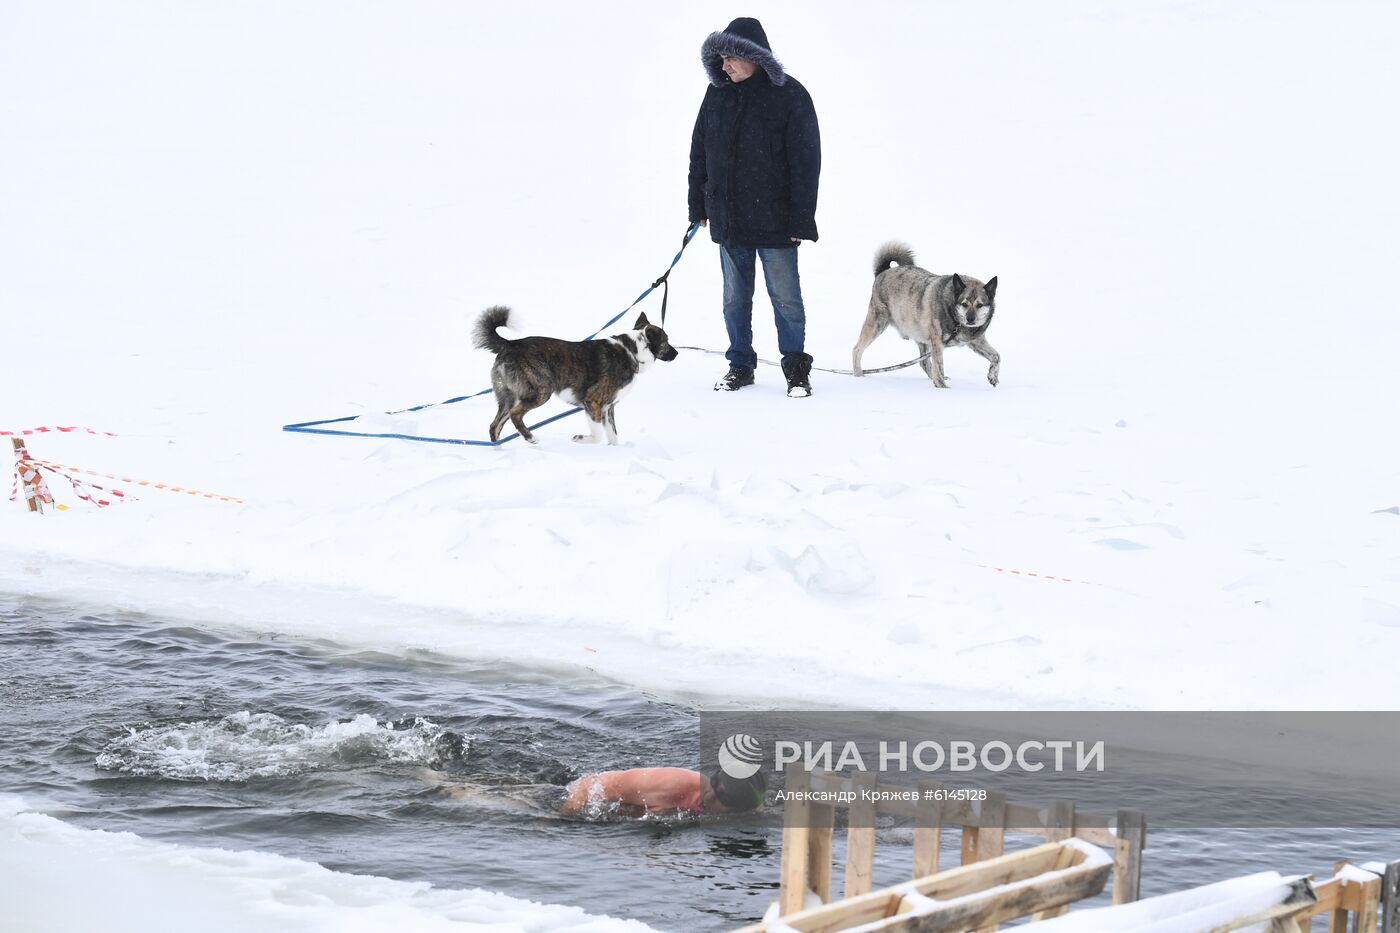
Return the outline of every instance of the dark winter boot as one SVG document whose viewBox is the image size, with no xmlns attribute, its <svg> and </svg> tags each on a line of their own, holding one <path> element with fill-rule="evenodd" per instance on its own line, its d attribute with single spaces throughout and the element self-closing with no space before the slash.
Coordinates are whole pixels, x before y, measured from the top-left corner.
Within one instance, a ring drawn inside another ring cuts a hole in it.
<svg viewBox="0 0 1400 933">
<path fill-rule="evenodd" d="M 795 398 L 811 396 L 810 374 L 812 366 L 812 357 L 805 353 L 792 353 L 784 355 L 782 362 L 782 368 L 788 384 L 787 396 Z"/>
<path fill-rule="evenodd" d="M 734 391 L 754 384 L 754 374 L 752 370 L 731 365 L 728 371 L 714 386 L 715 391 Z"/>
</svg>

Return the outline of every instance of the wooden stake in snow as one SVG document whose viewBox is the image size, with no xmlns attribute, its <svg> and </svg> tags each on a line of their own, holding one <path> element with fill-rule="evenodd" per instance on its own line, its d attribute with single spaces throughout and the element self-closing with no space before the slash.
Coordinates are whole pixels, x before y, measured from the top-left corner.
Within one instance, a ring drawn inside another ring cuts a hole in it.
<svg viewBox="0 0 1400 933">
<path fill-rule="evenodd" d="M 17 437 L 13 437 L 12 442 L 16 458 L 17 475 L 27 503 L 29 511 L 42 513 L 40 502 L 40 491 L 36 484 L 38 477 L 37 470 L 26 469 L 20 465 L 28 458 L 24 441 Z"/>
</svg>

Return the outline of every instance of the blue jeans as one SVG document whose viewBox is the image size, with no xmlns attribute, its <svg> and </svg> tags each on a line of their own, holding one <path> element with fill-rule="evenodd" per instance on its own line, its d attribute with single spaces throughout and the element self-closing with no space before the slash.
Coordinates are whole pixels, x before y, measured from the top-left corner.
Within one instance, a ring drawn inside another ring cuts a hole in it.
<svg viewBox="0 0 1400 933">
<path fill-rule="evenodd" d="M 756 257 L 762 260 L 765 283 L 773 305 L 780 352 L 784 355 L 804 352 L 805 334 L 805 312 L 801 294 L 798 266 L 798 249 L 795 244 L 790 248 L 750 248 L 720 245 L 720 253 L 723 275 L 723 311 L 729 338 L 729 348 L 726 357 L 732 366 L 752 371 L 756 368 L 757 356 L 753 348 L 752 321 L 753 299 L 755 287 Z"/>
</svg>

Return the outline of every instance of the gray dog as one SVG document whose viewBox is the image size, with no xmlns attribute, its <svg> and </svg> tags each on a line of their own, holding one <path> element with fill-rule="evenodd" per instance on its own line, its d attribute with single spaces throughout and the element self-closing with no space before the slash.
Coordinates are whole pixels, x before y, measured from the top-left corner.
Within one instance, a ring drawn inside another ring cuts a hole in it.
<svg viewBox="0 0 1400 933">
<path fill-rule="evenodd" d="M 937 388 L 948 387 L 943 366 L 943 347 L 965 345 L 990 362 L 988 380 L 992 386 L 998 385 L 1000 355 L 984 337 L 995 311 L 996 276 L 986 282 L 958 275 L 936 275 L 916 266 L 911 247 L 893 241 L 882 246 L 875 257 L 874 278 L 868 313 L 853 352 L 853 370 L 856 377 L 862 375 L 861 358 L 866 348 L 892 323 L 903 338 L 915 341 L 921 355 L 928 354 L 921 364 Z"/>
</svg>

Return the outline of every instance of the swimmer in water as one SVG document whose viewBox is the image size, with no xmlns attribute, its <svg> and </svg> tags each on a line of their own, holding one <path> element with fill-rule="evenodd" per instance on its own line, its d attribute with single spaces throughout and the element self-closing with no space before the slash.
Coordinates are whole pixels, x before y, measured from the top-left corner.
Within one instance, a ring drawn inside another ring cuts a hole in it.
<svg viewBox="0 0 1400 933">
<path fill-rule="evenodd" d="M 605 772 L 586 775 L 570 783 L 560 810 L 563 815 L 574 816 L 586 813 L 590 806 L 614 806 L 624 815 L 745 812 L 758 808 L 764 801 L 766 781 L 760 772 L 747 779 L 735 779 L 719 769 L 708 779 L 700 772 L 680 768 L 658 767 Z"/>
</svg>

